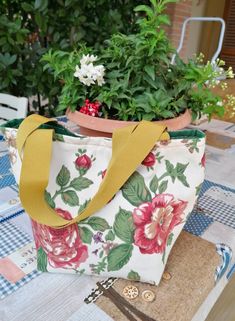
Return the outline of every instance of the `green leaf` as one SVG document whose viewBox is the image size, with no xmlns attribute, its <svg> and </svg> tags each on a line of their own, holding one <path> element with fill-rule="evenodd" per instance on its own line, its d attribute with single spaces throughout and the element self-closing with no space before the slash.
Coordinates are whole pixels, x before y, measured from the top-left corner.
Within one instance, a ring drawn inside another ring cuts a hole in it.
<svg viewBox="0 0 235 321">
<path fill-rule="evenodd" d="M 64 191 L 61 195 L 62 199 L 63 200 L 65 204 L 67 204 L 71 206 L 78 206 L 79 204 L 79 200 L 77 194 L 73 190 L 69 190 L 65 192 Z"/>
<path fill-rule="evenodd" d="M 132 270 L 128 273 L 128 274 L 127 278 L 134 281 L 140 281 L 140 277 L 138 273 Z"/>
<path fill-rule="evenodd" d="M 155 79 L 155 70 L 154 66 L 150 66 L 148 65 L 144 67 L 144 69 L 149 76 L 154 82 Z"/>
<path fill-rule="evenodd" d="M 106 230 L 110 228 L 110 227 L 106 220 L 102 218 L 93 216 L 94 217 L 88 218 L 90 219 L 86 222 L 93 230 L 97 231 L 100 231 L 104 232 Z"/>
<path fill-rule="evenodd" d="M 141 204 L 145 202 L 150 202 L 152 198 L 150 193 L 148 189 L 145 184 L 144 178 L 138 172 L 134 172 L 122 188 L 122 193 L 124 198 L 133 205 L 135 206 L 139 206 Z"/>
<path fill-rule="evenodd" d="M 150 190 L 155 194 L 156 194 L 158 187 L 158 179 L 156 175 L 155 174 L 150 183 Z"/>
<path fill-rule="evenodd" d="M 21 5 L 22 9 L 27 12 L 33 11 L 33 6 L 32 5 L 25 2 L 24 1 Z"/>
<path fill-rule="evenodd" d="M 44 196 L 45 198 L 45 200 L 51 208 L 55 208 L 55 203 L 51 196 L 51 194 L 45 190 Z"/>
<path fill-rule="evenodd" d="M 167 173 L 171 176 L 171 174 L 175 173 L 174 172 L 174 168 L 173 164 L 169 163 L 171 162 L 167 160 L 165 161 Z"/>
<path fill-rule="evenodd" d="M 134 234 L 135 228 L 133 220 L 132 213 L 123 209 L 120 208 L 118 213 L 116 214 L 114 224 L 113 226 L 115 234 L 123 241 L 126 243 L 133 243 L 134 239 Z"/>
<path fill-rule="evenodd" d="M 183 174 L 189 164 L 190 163 L 185 164 L 177 163 L 175 170 L 176 169 L 177 176 Z"/>
<path fill-rule="evenodd" d="M 87 188 L 92 184 L 94 183 L 89 179 L 81 176 L 76 178 L 75 178 L 71 181 L 70 186 L 74 188 L 75 190 L 80 191 L 81 191 Z"/>
<path fill-rule="evenodd" d="M 173 240 L 174 235 L 175 234 L 171 233 L 168 238 L 167 241 L 167 246 L 170 246 Z"/>
<path fill-rule="evenodd" d="M 120 270 L 123 266 L 127 264 L 131 257 L 133 248 L 133 245 L 129 244 L 123 244 L 119 245 L 110 250 L 110 251 L 107 258 L 108 264 L 107 270 L 110 271 L 115 271 Z"/>
<path fill-rule="evenodd" d="M 93 233 L 86 227 L 84 226 L 80 226 L 78 225 L 79 230 L 79 234 L 81 238 L 83 243 L 90 244 L 91 244 L 92 240 Z"/>
<path fill-rule="evenodd" d="M 63 165 L 61 169 L 56 178 L 56 182 L 59 186 L 63 187 L 68 184 L 68 183 L 70 179 L 70 173 L 68 169 Z"/>
<path fill-rule="evenodd" d="M 105 237 L 105 240 L 108 241 L 113 241 L 115 238 L 115 236 L 113 232 L 111 231 L 113 230 L 110 230 Z"/>
<path fill-rule="evenodd" d="M 159 186 L 159 194 L 161 194 L 165 192 L 167 188 L 168 184 L 168 182 L 166 179 L 164 182 L 163 180 Z"/>
<path fill-rule="evenodd" d="M 79 214 L 81 212 L 86 208 L 90 201 L 90 199 L 89 199 L 84 202 L 84 203 L 80 205 L 79 210 Z"/>
<path fill-rule="evenodd" d="M 190 187 L 190 186 L 187 181 L 186 178 L 187 177 L 183 174 L 178 176 L 177 177 L 177 178 L 184 186 L 189 187 Z"/>
<path fill-rule="evenodd" d="M 41 246 L 37 251 L 37 268 L 38 270 L 43 272 L 47 272 L 47 255 Z"/>
</svg>

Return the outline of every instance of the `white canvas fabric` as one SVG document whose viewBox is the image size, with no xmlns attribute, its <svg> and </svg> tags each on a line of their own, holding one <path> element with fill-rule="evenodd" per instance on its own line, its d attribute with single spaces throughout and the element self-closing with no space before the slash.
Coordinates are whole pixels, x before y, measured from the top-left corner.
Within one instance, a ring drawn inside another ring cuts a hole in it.
<svg viewBox="0 0 235 321">
<path fill-rule="evenodd" d="M 104 208 L 85 220 L 62 229 L 56 229 L 32 222 L 38 258 L 38 268 L 43 271 L 95 275 L 103 277 L 117 277 L 159 284 L 169 254 L 189 215 L 192 210 L 204 178 L 205 155 L 204 157 L 205 140 L 204 135 L 200 132 L 192 130 L 172 134 L 170 140 L 157 142 L 151 151 L 121 189 Z M 74 217 L 84 208 L 96 193 L 104 176 L 111 157 L 112 149 L 112 140 L 107 138 L 83 137 L 84 136 L 71 137 L 66 135 L 56 134 L 53 146 L 49 183 L 45 196 L 49 205 L 54 208 L 59 215 L 67 219 Z M 15 141 L 17 129 L 5 128 L 5 136 L 9 146 L 13 171 L 18 182 L 21 164 L 16 148 Z"/>
</svg>

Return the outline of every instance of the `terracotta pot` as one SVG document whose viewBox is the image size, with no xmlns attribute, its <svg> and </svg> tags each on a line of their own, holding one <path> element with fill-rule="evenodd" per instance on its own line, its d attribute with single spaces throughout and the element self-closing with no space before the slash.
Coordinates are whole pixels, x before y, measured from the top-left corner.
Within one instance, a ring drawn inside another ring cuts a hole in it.
<svg viewBox="0 0 235 321">
<path fill-rule="evenodd" d="M 78 111 L 72 112 L 68 109 L 66 113 L 69 120 L 77 124 L 80 128 L 80 134 L 88 136 L 94 136 L 111 137 L 113 132 L 115 129 L 137 123 L 138 122 L 124 121 L 114 120 L 95 117 L 90 116 L 79 112 Z M 170 131 L 178 130 L 184 128 L 190 124 L 192 119 L 190 111 L 187 109 L 183 114 L 175 118 L 169 119 L 162 121 L 155 121 L 156 124 L 165 124 Z"/>
</svg>

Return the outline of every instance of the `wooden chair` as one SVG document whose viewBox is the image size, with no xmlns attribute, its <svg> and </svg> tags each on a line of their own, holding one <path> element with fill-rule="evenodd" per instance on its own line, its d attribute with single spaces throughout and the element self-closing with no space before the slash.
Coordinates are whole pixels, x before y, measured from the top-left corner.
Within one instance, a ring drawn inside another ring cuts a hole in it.
<svg viewBox="0 0 235 321">
<path fill-rule="evenodd" d="M 27 98 L 23 97 L 16 97 L 12 95 L 4 94 L 0 93 L 0 123 L 4 121 L 10 120 L 16 118 L 25 118 L 27 114 L 28 100 Z"/>
</svg>

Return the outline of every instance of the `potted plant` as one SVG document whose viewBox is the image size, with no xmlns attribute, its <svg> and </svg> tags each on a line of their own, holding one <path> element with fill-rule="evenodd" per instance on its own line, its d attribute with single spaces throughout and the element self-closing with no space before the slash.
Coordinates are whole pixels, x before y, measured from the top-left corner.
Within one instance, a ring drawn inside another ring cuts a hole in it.
<svg viewBox="0 0 235 321">
<path fill-rule="evenodd" d="M 134 11 L 140 15 L 138 22 L 138 30 L 135 34 L 125 35 L 120 33 L 112 35 L 99 51 L 81 44 L 78 49 L 71 52 L 58 51 L 50 51 L 43 56 L 42 60 L 46 63 L 44 68 L 53 73 L 55 78 L 59 80 L 62 85 L 61 95 L 59 101 L 58 111 L 67 110 L 68 117 L 79 124 L 84 134 L 88 133 L 84 128 L 100 130 L 102 134 L 112 132 L 114 128 L 125 125 L 127 121 L 138 121 L 143 120 L 166 122 L 169 129 L 173 130 L 182 128 L 189 124 L 191 120 L 204 114 L 210 118 L 213 113 L 223 114 L 223 100 L 211 92 L 211 87 L 220 86 L 219 78 L 222 74 L 230 78 L 234 77 L 231 67 L 225 72 L 223 69 L 224 62 L 218 58 L 215 64 L 208 62 L 203 64 L 203 55 L 194 58 L 185 63 L 177 56 L 174 64 L 171 64 L 171 56 L 175 52 L 170 43 L 164 30 L 164 26 L 170 23 L 168 16 L 164 14 L 167 4 L 175 0 L 150 0 L 150 6 L 144 5 L 137 6 Z M 234 100 L 230 97 L 229 102 L 234 104 Z"/>
</svg>

